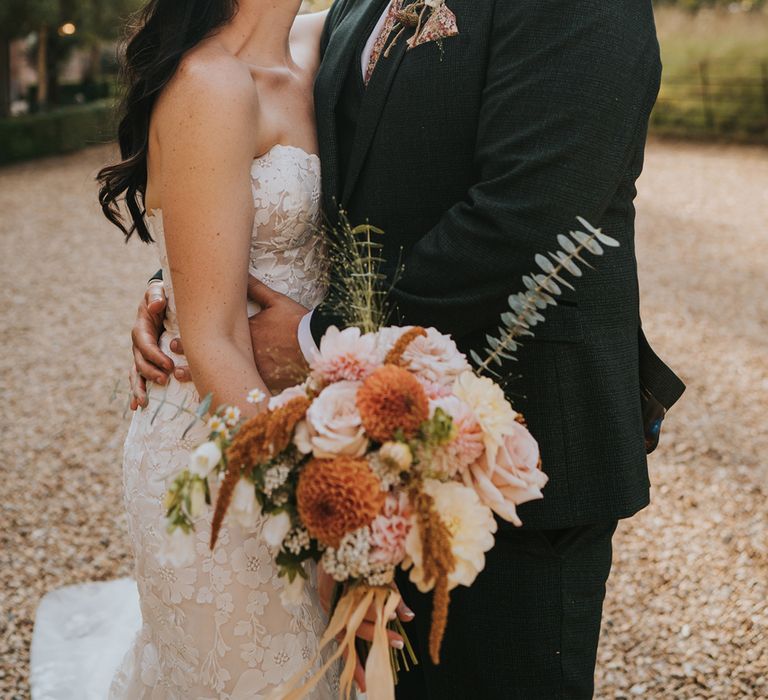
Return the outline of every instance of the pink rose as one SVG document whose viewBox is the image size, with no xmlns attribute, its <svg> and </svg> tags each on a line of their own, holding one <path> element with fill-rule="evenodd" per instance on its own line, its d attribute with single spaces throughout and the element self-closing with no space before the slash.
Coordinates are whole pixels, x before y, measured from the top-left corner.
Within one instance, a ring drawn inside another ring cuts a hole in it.
<svg viewBox="0 0 768 700">
<path fill-rule="evenodd" d="M 407 497 L 403 492 L 397 495 L 389 494 L 386 499 L 382 513 L 371 522 L 371 552 L 369 558 L 372 565 L 397 566 L 405 557 L 405 542 L 411 527 L 410 511 Z"/>
<path fill-rule="evenodd" d="M 515 422 L 496 455 L 496 467 L 491 467 L 485 454 L 464 472 L 463 477 L 465 485 L 473 487 L 483 502 L 500 517 L 519 526 L 523 524 L 516 512 L 516 506 L 534 500 L 544 498 L 541 489 L 548 483 L 548 478 L 539 467 L 539 449 L 536 441 L 527 429 L 519 423 Z"/>
</svg>

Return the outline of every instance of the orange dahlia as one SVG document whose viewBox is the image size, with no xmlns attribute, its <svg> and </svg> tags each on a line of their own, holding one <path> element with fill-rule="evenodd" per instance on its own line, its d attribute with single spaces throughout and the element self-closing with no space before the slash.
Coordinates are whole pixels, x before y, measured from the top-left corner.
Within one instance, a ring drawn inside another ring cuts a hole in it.
<svg viewBox="0 0 768 700">
<path fill-rule="evenodd" d="M 356 403 L 366 432 L 374 440 L 382 443 L 394 438 L 397 431 L 401 429 L 407 438 L 414 437 L 421 424 L 429 418 L 429 404 L 424 389 L 414 375 L 402 368 L 392 365 L 384 365 L 367 378 L 357 392 Z"/>
<path fill-rule="evenodd" d="M 371 470 L 365 460 L 344 456 L 331 459 L 312 459 L 306 466 L 300 476 L 297 489 L 298 512 L 311 537 L 315 538 L 327 546 L 338 547 L 343 536 L 371 523 L 383 508 L 385 497 L 379 480 Z"/>
</svg>

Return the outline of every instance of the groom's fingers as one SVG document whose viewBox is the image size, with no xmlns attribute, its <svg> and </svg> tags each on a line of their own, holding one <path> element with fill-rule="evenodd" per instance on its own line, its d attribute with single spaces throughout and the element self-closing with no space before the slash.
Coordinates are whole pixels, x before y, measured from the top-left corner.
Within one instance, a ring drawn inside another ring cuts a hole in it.
<svg viewBox="0 0 768 700">
<path fill-rule="evenodd" d="M 131 393 L 130 404 L 130 408 L 133 412 L 140 407 L 145 408 L 148 402 L 146 392 L 146 383 L 143 377 L 138 372 L 134 364 L 129 371 L 129 378 Z"/>
<path fill-rule="evenodd" d="M 271 306 L 279 295 L 262 282 L 252 275 L 248 276 L 247 295 L 249 299 L 264 308 Z"/>
</svg>

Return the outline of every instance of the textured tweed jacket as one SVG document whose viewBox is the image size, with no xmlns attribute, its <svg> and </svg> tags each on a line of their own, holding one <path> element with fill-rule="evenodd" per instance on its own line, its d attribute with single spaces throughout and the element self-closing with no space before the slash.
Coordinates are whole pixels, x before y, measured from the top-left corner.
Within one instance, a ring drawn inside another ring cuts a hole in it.
<svg viewBox="0 0 768 700">
<path fill-rule="evenodd" d="M 402 323 L 434 326 L 455 336 L 463 350 L 483 346 L 485 333 L 494 330 L 508 294 L 522 289 L 521 276 L 534 268 L 534 254 L 555 249 L 555 236 L 576 226 L 575 216 L 581 215 L 621 242 L 567 294 L 506 370 L 513 376 L 508 392 L 542 446 L 543 467 L 551 479 L 543 500 L 520 508 L 527 527 L 556 528 L 630 516 L 649 502 L 649 487 L 640 402 L 640 382 L 668 408 L 681 395 L 682 384 L 645 344 L 640 325 L 634 238 L 635 182 L 641 172 L 648 119 L 658 91 L 661 67 L 650 0 L 447 0 L 458 21 L 460 35 L 409 49 L 403 39 L 378 63 L 367 89 L 359 85 L 360 51 L 388 0 L 335 0 L 322 41 L 323 59 L 315 90 L 326 211 L 331 218 L 342 204 L 355 224 L 367 220 L 384 230 L 386 272 L 391 275 L 401 257 L 405 270 L 392 295 Z M 320 307 L 313 316 L 312 329 L 316 339 L 337 319 L 332 308 Z"/>
</svg>

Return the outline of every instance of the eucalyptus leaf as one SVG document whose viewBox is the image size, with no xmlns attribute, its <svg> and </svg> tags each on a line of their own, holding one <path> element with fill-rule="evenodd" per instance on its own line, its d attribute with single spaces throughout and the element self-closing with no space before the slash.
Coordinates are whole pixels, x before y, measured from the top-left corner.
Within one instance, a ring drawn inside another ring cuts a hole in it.
<svg viewBox="0 0 768 700">
<path fill-rule="evenodd" d="M 554 267 L 548 258 L 541 254 L 537 254 L 535 257 L 535 261 L 538 266 L 546 273 L 554 273 Z"/>
<path fill-rule="evenodd" d="M 582 277 L 582 270 L 573 262 L 573 258 L 569 257 L 564 251 L 559 251 L 556 253 L 550 253 L 550 254 L 554 260 L 571 274 L 576 277 Z"/>
<path fill-rule="evenodd" d="M 533 275 L 536 282 L 542 286 L 548 291 L 553 294 L 558 296 L 562 294 L 562 291 L 556 283 L 552 280 L 541 274 Z"/>
<path fill-rule="evenodd" d="M 559 244 L 562 249 L 566 252 L 571 254 L 576 251 L 576 247 L 572 241 L 568 237 L 563 234 L 559 234 L 557 238 Z"/>
<path fill-rule="evenodd" d="M 598 256 L 603 254 L 603 250 L 599 243 L 592 237 L 581 231 L 575 231 L 571 233 L 579 243 L 591 253 Z"/>
</svg>

